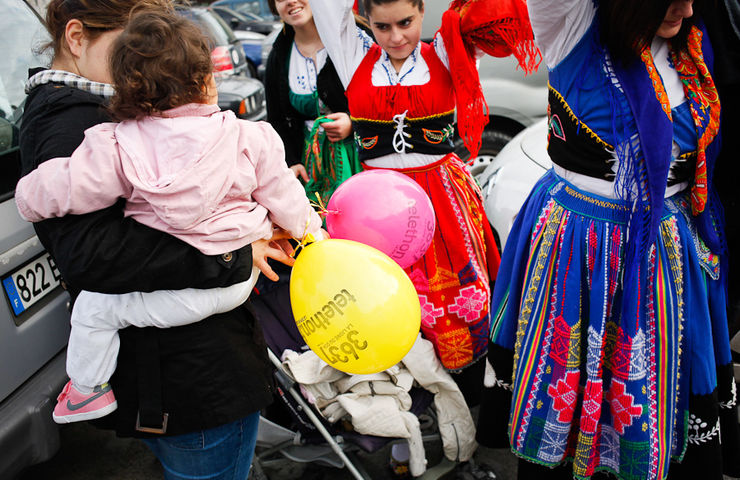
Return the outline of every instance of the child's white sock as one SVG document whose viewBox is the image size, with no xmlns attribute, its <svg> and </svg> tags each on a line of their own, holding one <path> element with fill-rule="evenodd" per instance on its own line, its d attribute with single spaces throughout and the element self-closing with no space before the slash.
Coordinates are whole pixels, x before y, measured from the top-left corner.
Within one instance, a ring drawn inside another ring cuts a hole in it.
<svg viewBox="0 0 740 480">
<path fill-rule="evenodd" d="M 84 395 L 88 395 L 92 393 L 94 389 L 94 387 L 89 387 L 72 382 L 74 388 L 79 392 Z"/>
</svg>

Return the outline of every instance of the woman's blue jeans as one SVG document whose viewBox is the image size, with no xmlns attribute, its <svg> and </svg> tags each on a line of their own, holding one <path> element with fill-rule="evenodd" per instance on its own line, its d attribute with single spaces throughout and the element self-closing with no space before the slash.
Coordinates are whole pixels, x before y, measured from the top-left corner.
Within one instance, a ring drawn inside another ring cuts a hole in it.
<svg viewBox="0 0 740 480">
<path fill-rule="evenodd" d="M 210 429 L 176 436 L 153 438 L 143 440 L 160 461 L 164 469 L 165 480 L 205 479 L 212 480 L 245 480 L 248 475 L 256 442 L 259 419 L 259 411 L 249 416 L 231 423 Z"/>
</svg>

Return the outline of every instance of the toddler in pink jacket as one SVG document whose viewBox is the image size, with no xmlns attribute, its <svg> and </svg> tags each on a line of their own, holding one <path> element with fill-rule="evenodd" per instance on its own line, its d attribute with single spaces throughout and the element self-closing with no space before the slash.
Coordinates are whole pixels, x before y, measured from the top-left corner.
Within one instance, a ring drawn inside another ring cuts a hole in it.
<svg viewBox="0 0 740 480">
<path fill-rule="evenodd" d="M 227 254 L 255 241 L 271 239 L 275 225 L 299 240 L 310 234 L 322 239 L 321 220 L 307 200 L 302 186 L 285 163 L 282 140 L 268 123 L 238 120 L 232 112 L 219 110 L 208 43 L 196 26 L 185 20 L 169 24 L 165 36 L 171 44 L 153 56 L 145 53 L 147 36 L 154 35 L 144 14 L 134 18 L 113 45 L 111 68 L 116 93 L 111 102 L 111 112 L 122 122 L 101 124 L 86 130 L 84 140 L 71 157 L 51 159 L 20 180 L 16 188 L 16 203 L 21 216 L 30 221 L 91 212 L 114 204 L 121 197 L 126 199 L 125 214 L 148 226 L 171 234 L 209 255 Z M 166 328 L 192 323 L 212 315 L 234 309 L 246 300 L 260 272 L 254 267 L 250 280 L 230 287 L 202 290 L 192 289 L 111 295 L 82 291 L 74 305 L 66 369 L 71 380 L 60 395 L 53 417 L 59 424 L 105 416 L 118 406 L 107 382 L 115 369 L 119 343 L 117 330 L 130 325 Z"/>
</svg>

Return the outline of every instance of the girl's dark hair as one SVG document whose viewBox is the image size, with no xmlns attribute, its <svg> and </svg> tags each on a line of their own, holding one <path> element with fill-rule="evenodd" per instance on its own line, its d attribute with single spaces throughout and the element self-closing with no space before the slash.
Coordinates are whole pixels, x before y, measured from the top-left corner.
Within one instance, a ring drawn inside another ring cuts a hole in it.
<svg viewBox="0 0 740 480">
<path fill-rule="evenodd" d="M 378 5 L 393 3 L 405 0 L 364 0 L 363 1 L 364 14 L 369 16 L 373 6 Z M 406 0 L 407 1 L 420 10 L 423 10 L 424 0 Z"/>
<path fill-rule="evenodd" d="M 267 2 L 271 12 L 276 16 L 278 16 L 279 15 L 277 11 L 276 4 L 276 0 L 267 0 Z"/>
<path fill-rule="evenodd" d="M 41 50 L 53 49 L 54 55 L 61 51 L 63 45 L 66 27 L 70 20 L 77 19 L 84 25 L 86 37 L 93 40 L 105 32 L 125 27 L 133 10 L 141 8 L 160 9 L 166 10 L 171 8 L 171 2 L 167 0 L 51 0 L 47 6 L 46 13 L 45 25 L 51 39 L 48 43 L 42 46 Z"/>
<path fill-rule="evenodd" d="M 120 120 L 131 119 L 152 114 L 190 103 L 199 102 L 205 99 L 209 78 L 212 73 L 211 44 L 197 26 L 179 14 L 165 11 L 145 11 L 132 17 L 123 33 L 114 42 L 111 54 L 111 74 L 116 92 L 111 102 L 110 109 L 114 117 Z"/>
<path fill-rule="evenodd" d="M 639 57 L 645 45 L 649 45 L 656 34 L 673 0 L 600 0 L 598 10 L 601 39 L 614 59 L 624 64 L 629 63 Z M 678 34 L 670 40 L 674 49 L 686 50 L 688 34 L 693 23 L 694 15 L 690 18 L 685 19 Z"/>
</svg>

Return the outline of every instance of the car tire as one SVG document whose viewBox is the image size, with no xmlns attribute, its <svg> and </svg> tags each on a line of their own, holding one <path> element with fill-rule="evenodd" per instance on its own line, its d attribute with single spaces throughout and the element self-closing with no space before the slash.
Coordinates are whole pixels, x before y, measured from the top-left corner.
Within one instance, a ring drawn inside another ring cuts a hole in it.
<svg viewBox="0 0 740 480">
<path fill-rule="evenodd" d="M 258 79 L 258 70 L 257 68 L 251 60 L 247 59 L 246 61 L 247 65 L 248 76 L 251 78 Z"/>
<path fill-rule="evenodd" d="M 464 161 L 468 164 L 471 174 L 474 178 L 478 175 L 483 172 L 505 145 L 515 136 L 507 132 L 491 129 L 485 129 L 482 134 L 482 139 L 481 148 L 476 158 L 469 162 L 470 156 L 469 152 L 458 136 L 455 141 L 455 153 Z"/>
</svg>

